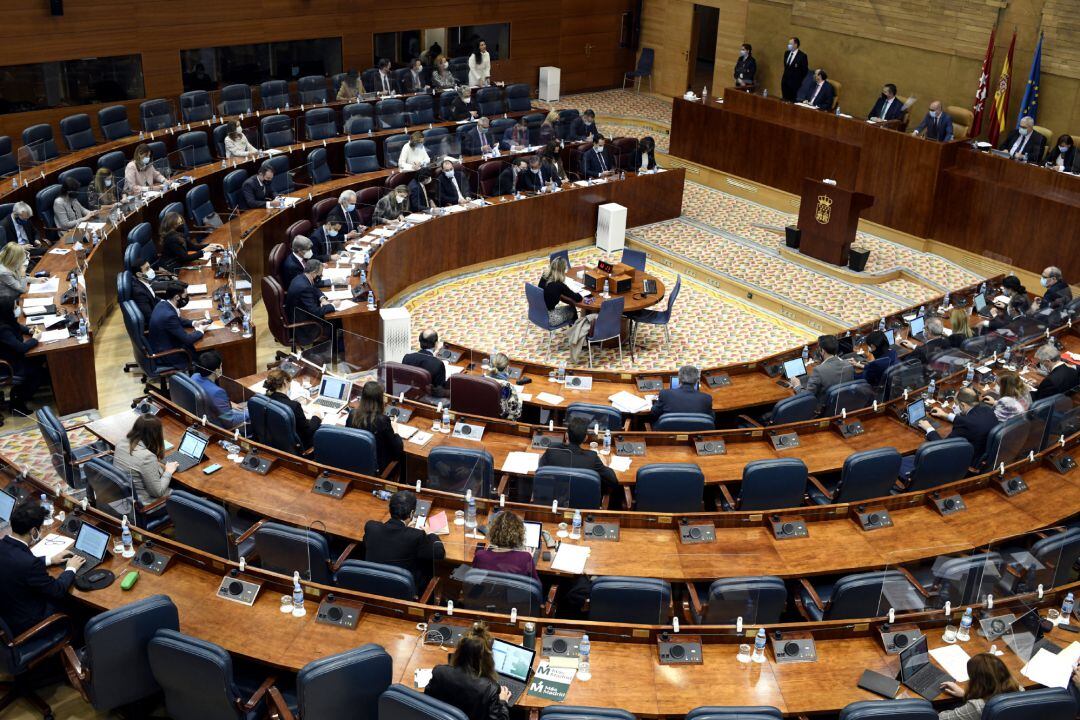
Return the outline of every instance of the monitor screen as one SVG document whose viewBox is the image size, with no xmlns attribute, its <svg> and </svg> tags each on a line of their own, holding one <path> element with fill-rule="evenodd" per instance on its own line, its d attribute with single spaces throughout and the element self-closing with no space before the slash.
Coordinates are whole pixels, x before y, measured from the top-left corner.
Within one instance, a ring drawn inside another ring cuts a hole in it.
<svg viewBox="0 0 1080 720">
<path fill-rule="evenodd" d="M 340 378 L 324 375 L 321 381 L 319 394 L 322 397 L 334 400 L 346 400 L 348 395 L 349 382 Z"/>
<path fill-rule="evenodd" d="M 534 652 L 523 647 L 495 638 L 492 647 L 495 668 L 498 673 L 523 682 L 527 680 L 532 664 Z"/>
<path fill-rule="evenodd" d="M 924 634 L 909 647 L 901 652 L 900 656 L 901 672 L 901 680 L 908 680 L 914 676 L 920 669 L 929 663 L 928 642 Z"/>
<path fill-rule="evenodd" d="M 926 418 L 925 403 L 922 398 L 911 403 L 907 407 L 907 412 L 908 422 L 913 425 Z"/>
<path fill-rule="evenodd" d="M 542 527 L 542 523 L 529 521 L 524 522 L 525 532 L 524 546 L 531 549 L 539 548 L 540 544 Z"/>
<path fill-rule="evenodd" d="M 922 317 L 916 317 L 910 322 L 909 331 L 911 336 L 922 335 L 925 325 L 925 319 Z"/>
<path fill-rule="evenodd" d="M 109 539 L 109 534 L 92 526 L 89 523 L 83 522 L 78 533 L 74 547 L 80 553 L 86 556 L 91 556 L 100 560 L 104 558 Z"/>
<path fill-rule="evenodd" d="M 806 373 L 805 365 L 801 357 L 790 360 L 783 363 L 783 372 L 786 378 L 791 379 L 805 375 Z"/>
<path fill-rule="evenodd" d="M 889 346 L 893 346 L 895 343 L 895 331 L 892 329 L 888 329 L 884 333 Z"/>
<path fill-rule="evenodd" d="M 677 389 L 680 385 L 678 376 L 671 376 L 670 381 L 670 387 L 673 389 Z"/>
<path fill-rule="evenodd" d="M 6 492 L 0 490 L 0 523 L 8 523 L 10 519 L 11 514 L 16 502 L 15 498 Z"/>
<path fill-rule="evenodd" d="M 191 430 L 188 430 L 183 437 L 178 451 L 192 458 L 201 459 L 205 449 L 209 439 Z"/>
<path fill-rule="evenodd" d="M 985 309 L 987 303 L 986 298 L 984 293 L 978 293 L 974 298 L 974 307 L 976 312 L 980 312 Z"/>
</svg>

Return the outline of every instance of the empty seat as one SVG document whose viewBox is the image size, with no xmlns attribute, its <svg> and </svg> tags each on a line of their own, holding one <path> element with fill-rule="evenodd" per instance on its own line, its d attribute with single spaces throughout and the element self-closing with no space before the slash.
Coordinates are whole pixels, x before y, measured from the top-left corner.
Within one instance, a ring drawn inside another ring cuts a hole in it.
<svg viewBox="0 0 1080 720">
<path fill-rule="evenodd" d="M 412 573 L 404 568 L 372 562 L 356 560 L 345 560 L 335 574 L 335 584 L 339 587 L 365 593 L 404 600 L 413 601 L 418 600 L 418 593 Z"/>
<path fill-rule="evenodd" d="M 768 417 L 769 424 L 776 425 L 807 421 L 813 419 L 817 413 L 817 400 L 814 394 L 803 390 L 790 397 L 784 398 L 776 403 Z"/>
<path fill-rule="evenodd" d="M 452 412 L 485 417 L 499 417 L 501 410 L 500 404 L 502 387 L 498 382 L 491 378 L 458 373 L 449 378 L 450 406 Z"/>
<path fill-rule="evenodd" d="M 288 82 L 283 80 L 271 80 L 263 82 L 260 86 L 260 105 L 263 110 L 276 110 L 289 107 L 290 102 L 290 98 Z"/>
<path fill-rule="evenodd" d="M 779 458 L 749 462 L 744 467 L 738 501 L 731 508 L 727 499 L 724 503 L 725 509 L 734 509 L 742 511 L 788 508 L 801 506 L 805 497 L 807 478 L 807 469 L 805 464 L 800 458 Z M 722 493 L 727 496 L 726 487 Z"/>
<path fill-rule="evenodd" d="M 183 92 L 180 96 L 180 109 L 183 122 L 188 123 L 208 121 L 214 113 L 209 92 L 202 90 Z"/>
<path fill-rule="evenodd" d="M 685 432 L 706 431 L 715 429 L 714 417 L 710 414 L 698 413 L 690 413 L 670 412 L 664 414 L 653 424 L 652 429 L 656 431 Z"/>
<path fill-rule="evenodd" d="M 292 119 L 286 115 L 270 115 L 260 119 L 260 132 L 262 136 L 263 149 L 270 149 L 293 144 L 295 140 Z"/>
<path fill-rule="evenodd" d="M 297 528 L 269 521 L 261 525 L 254 534 L 256 552 L 259 558 L 259 565 L 264 569 L 292 577 L 295 572 L 299 572 L 302 579 L 322 584 L 332 584 L 329 544 L 325 537 L 319 533 L 305 528 Z"/>
<path fill-rule="evenodd" d="M 598 427 L 601 433 L 605 430 L 620 431 L 624 429 L 624 422 L 621 412 L 612 406 L 587 403 L 574 402 L 567 406 L 565 417 L 566 422 L 575 417 L 580 417 L 586 420 L 588 427 L 590 431 Z"/>
<path fill-rule="evenodd" d="M 327 87 L 326 78 L 322 76 L 305 76 L 298 79 L 298 90 L 300 103 L 306 105 L 327 103 Z"/>
<path fill-rule="evenodd" d="M 541 616 L 544 610 L 543 592 L 540 582 L 531 576 L 484 570 L 470 569 L 464 574 L 461 602 L 462 607 L 480 611 L 508 614 L 516 607 L 518 614 L 536 617 Z"/>
<path fill-rule="evenodd" d="M 177 150 L 179 154 L 181 165 L 186 168 L 192 168 L 212 162 L 213 158 L 211 154 L 206 133 L 202 131 L 194 131 L 181 134 L 177 139 Z"/>
<path fill-rule="evenodd" d="M 741 577 L 722 578 L 714 581 L 709 585 L 701 618 L 697 621 L 706 624 L 736 624 L 736 620 L 741 617 L 745 623 L 753 625 L 775 624 L 779 622 L 787 602 L 787 590 L 782 578 L 771 576 Z"/>
<path fill-rule="evenodd" d="M 921 590 L 912 585 L 907 576 L 897 570 L 885 570 L 848 575 L 832 583 L 822 578 L 802 579 L 798 602 L 800 609 L 807 618 L 813 621 L 880 617 L 886 614 L 890 607 L 900 611 L 922 610 L 925 604 Z"/>
<path fill-rule="evenodd" d="M 220 92 L 218 106 L 220 115 L 226 116 L 253 112 L 251 88 L 245 84 L 233 84 L 223 87 Z"/>
<path fill-rule="evenodd" d="M 354 140 L 346 143 L 344 153 L 346 171 L 351 174 L 375 172 L 380 169 L 377 157 L 375 141 L 369 140 Z"/>
<path fill-rule="evenodd" d="M 502 114 L 506 113 L 506 105 L 502 96 L 502 88 L 491 86 L 478 89 L 474 94 L 473 100 L 477 108 L 480 115 L 488 116 Z"/>
<path fill-rule="evenodd" d="M 636 720 L 635 716 L 624 710 L 612 708 L 559 705 L 550 705 L 541 710 L 540 716 L 541 720 Z"/>
<path fill-rule="evenodd" d="M 15 158 L 10 136 L 0 136 L 0 176 L 4 176 L 16 173 L 19 169 L 19 164 Z"/>
<path fill-rule="evenodd" d="M 342 124 L 343 132 L 347 134 L 357 134 L 369 132 L 374 129 L 374 105 L 364 102 L 348 104 L 342 110 Z"/>
<path fill-rule="evenodd" d="M 318 427 L 313 436 L 314 459 L 318 463 L 346 471 L 372 476 L 379 476 L 379 466 L 375 439 L 372 433 L 366 430 L 340 426 L 327 426 Z"/>
<path fill-rule="evenodd" d="M 638 625 L 664 625 L 669 622 L 671 614 L 671 587 L 666 581 L 650 578 L 610 576 L 596 578 L 593 582 L 590 593 L 589 612 L 589 620 L 596 622 L 632 623 Z"/>
<path fill-rule="evenodd" d="M 336 118 L 334 110 L 330 108 L 316 108 L 305 112 L 304 120 L 306 137 L 310 141 L 316 141 L 331 138 L 337 135 Z"/>
<path fill-rule="evenodd" d="M 186 194 L 185 198 L 188 220 L 196 226 L 221 226 L 221 220 L 211 202 L 209 186 L 203 184 L 193 186 Z"/>
<path fill-rule="evenodd" d="M 375 107 L 375 116 L 378 129 L 385 129 L 404 128 L 407 123 L 404 102 L 399 99 L 385 99 L 378 102 Z"/>
<path fill-rule="evenodd" d="M 841 711 L 837 720 L 937 720 L 938 715 L 933 706 L 929 701 L 919 698 L 907 698 L 903 699 L 860 701 L 848 704 Z"/>
<path fill-rule="evenodd" d="M 1031 720 L 1035 717 L 1039 720 L 1074 720 L 1077 715 L 1076 701 L 1067 689 L 1055 688 L 1039 688 L 1026 691 L 1000 694 L 987 700 L 982 713 L 983 720 Z"/>
<path fill-rule="evenodd" d="M 445 446 L 432 448 L 428 458 L 428 475 L 427 486 L 432 489 L 465 495 L 466 490 L 471 490 L 473 495 L 479 497 L 490 497 L 493 491 L 494 479 L 494 462 L 492 456 L 488 451 L 478 448 L 464 448 Z"/>
<path fill-rule="evenodd" d="M 815 504 L 852 503 L 888 496 L 898 478 L 903 456 L 894 448 L 888 447 L 854 453 L 845 459 L 840 478 L 835 485 L 811 486 L 808 495 Z"/>
<path fill-rule="evenodd" d="M 992 593 L 996 582 L 1000 579 L 1003 562 L 1002 555 L 996 551 L 962 556 L 937 558 L 928 570 L 928 574 L 932 577 L 932 582 L 926 582 L 919 572 L 916 576 L 927 591 L 938 594 L 941 601 L 948 600 L 955 606 L 972 604 L 985 601 L 987 594 Z"/>
<path fill-rule="evenodd" d="M 326 182 L 332 179 L 333 175 L 328 164 L 326 148 L 320 147 L 309 152 L 307 164 L 308 172 L 308 179 L 311 184 L 318 184 Z"/>
<path fill-rule="evenodd" d="M 506 103 L 506 108 L 508 112 L 523 112 L 531 109 L 530 86 L 525 83 L 515 83 L 507 85 L 505 89 Z"/>
<path fill-rule="evenodd" d="M 380 696 L 391 686 L 393 674 L 392 658 L 381 646 L 370 643 L 343 652 L 318 658 L 302 667 L 296 678 L 296 702 L 289 707 L 293 716 L 308 720 L 378 720 Z"/>
<path fill-rule="evenodd" d="M 782 720 L 783 716 L 779 709 L 768 706 L 702 706 L 692 710 L 685 716 L 685 720 Z"/>
<path fill-rule="evenodd" d="M 241 556 L 250 557 L 254 548 L 254 539 L 247 538 L 237 546 L 236 540 L 247 528 L 243 523 L 237 524 L 222 505 L 177 488 L 172 488 L 165 503 L 166 512 L 172 524 L 173 536 L 179 542 L 220 558 L 235 561 Z"/>
<path fill-rule="evenodd" d="M 827 393 L 822 408 L 822 414 L 827 416 L 838 415 L 844 410 L 849 413 L 865 408 L 870 407 L 876 398 L 876 394 L 872 386 L 864 380 L 853 380 L 839 383 L 831 387 Z"/>
<path fill-rule="evenodd" d="M 97 142 L 92 131 L 90 117 L 84 113 L 80 113 L 63 118 L 60 122 L 60 131 L 66 145 L 70 151 L 76 151 L 91 147 Z"/>
<path fill-rule="evenodd" d="M 927 490 L 963 479 L 966 475 L 973 459 L 973 446 L 965 439 L 948 437 L 943 439 L 924 442 L 915 453 L 913 469 L 909 475 L 903 488 L 906 493 Z"/>
<path fill-rule="evenodd" d="M 54 139 L 52 125 L 43 123 L 31 126 L 23 130 L 22 135 L 23 149 L 29 159 L 38 163 L 47 161 L 59 156 L 59 151 Z"/>
<path fill-rule="evenodd" d="M 702 508 L 704 485 L 704 474 L 698 465 L 691 463 L 656 463 L 643 466 L 637 471 L 634 489 L 637 510 L 644 512 L 658 512 L 673 513 L 700 512 Z"/>
<path fill-rule="evenodd" d="M 560 507 L 568 507 L 578 509 L 599 509 L 602 503 L 602 488 L 599 474 L 593 469 L 552 466 L 538 468 L 532 480 L 531 503 L 549 505 L 556 500 Z"/>
<path fill-rule="evenodd" d="M 434 106 L 435 102 L 434 97 L 427 94 L 415 95 L 406 99 L 405 104 L 405 109 L 408 117 L 408 121 L 411 125 L 434 123 L 436 119 Z"/>
<path fill-rule="evenodd" d="M 98 111 L 98 123 L 105 141 L 112 141 L 128 137 L 134 134 L 131 128 L 126 107 L 120 105 L 114 105 L 103 108 Z"/>
<path fill-rule="evenodd" d="M 394 684 L 380 696 L 378 704 L 378 717 L 382 720 L 468 720 L 468 716 L 462 711 L 454 706 L 401 684 Z"/>
<path fill-rule="evenodd" d="M 169 102 L 163 99 L 152 99 L 139 104 L 141 123 L 143 131 L 151 132 L 176 125 L 172 107 Z"/>
</svg>

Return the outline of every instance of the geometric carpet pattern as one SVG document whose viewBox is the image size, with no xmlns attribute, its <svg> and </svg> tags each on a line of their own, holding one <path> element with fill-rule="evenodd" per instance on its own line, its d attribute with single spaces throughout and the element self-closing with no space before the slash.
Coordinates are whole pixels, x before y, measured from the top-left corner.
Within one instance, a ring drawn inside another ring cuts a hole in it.
<svg viewBox="0 0 1080 720">
<path fill-rule="evenodd" d="M 613 89 L 602 91 L 577 94 L 564 97 L 553 103 L 535 100 L 534 105 L 548 109 L 577 109 L 583 112 L 587 109 L 592 109 L 598 116 L 631 120 L 647 120 L 671 127 L 672 103 L 670 99 L 656 97 L 651 95 L 637 93 L 630 90 Z"/>
</svg>

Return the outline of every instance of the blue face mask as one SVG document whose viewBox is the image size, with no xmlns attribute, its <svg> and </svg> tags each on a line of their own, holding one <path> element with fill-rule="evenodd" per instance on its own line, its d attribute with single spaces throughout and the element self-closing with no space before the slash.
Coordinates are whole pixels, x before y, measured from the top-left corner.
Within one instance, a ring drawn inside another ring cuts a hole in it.
<svg viewBox="0 0 1080 720">
<path fill-rule="evenodd" d="M 339 231 L 335 230 L 328 230 L 326 234 L 327 234 L 327 236 L 332 238 L 337 236 Z"/>
<path fill-rule="evenodd" d="M 347 212 L 352 212 L 355 210 L 356 206 L 355 204 L 350 204 L 346 206 Z"/>
</svg>

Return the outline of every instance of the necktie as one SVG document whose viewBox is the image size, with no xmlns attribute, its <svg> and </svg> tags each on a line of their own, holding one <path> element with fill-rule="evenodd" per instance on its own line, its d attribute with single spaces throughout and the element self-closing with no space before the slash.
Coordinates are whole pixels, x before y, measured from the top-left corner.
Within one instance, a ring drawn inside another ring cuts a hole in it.
<svg viewBox="0 0 1080 720">
<path fill-rule="evenodd" d="M 795 52 L 797 51 L 792 51 L 789 56 L 788 63 L 790 65 L 792 65 L 794 61 L 795 57 Z"/>
<path fill-rule="evenodd" d="M 810 103 L 813 104 L 821 89 L 822 85 L 818 85 L 814 92 L 814 93 L 810 100 Z"/>
<path fill-rule="evenodd" d="M 601 167 L 601 171 L 606 171 L 606 165 L 603 154 L 602 150 L 597 150 L 597 154 Z"/>
<path fill-rule="evenodd" d="M 383 88 L 383 90 L 388 92 L 389 90 L 388 77 L 386 74 L 382 74 Z"/>
<path fill-rule="evenodd" d="M 882 119 L 887 118 L 888 110 L 892 101 L 887 99 L 882 110 Z"/>
</svg>

